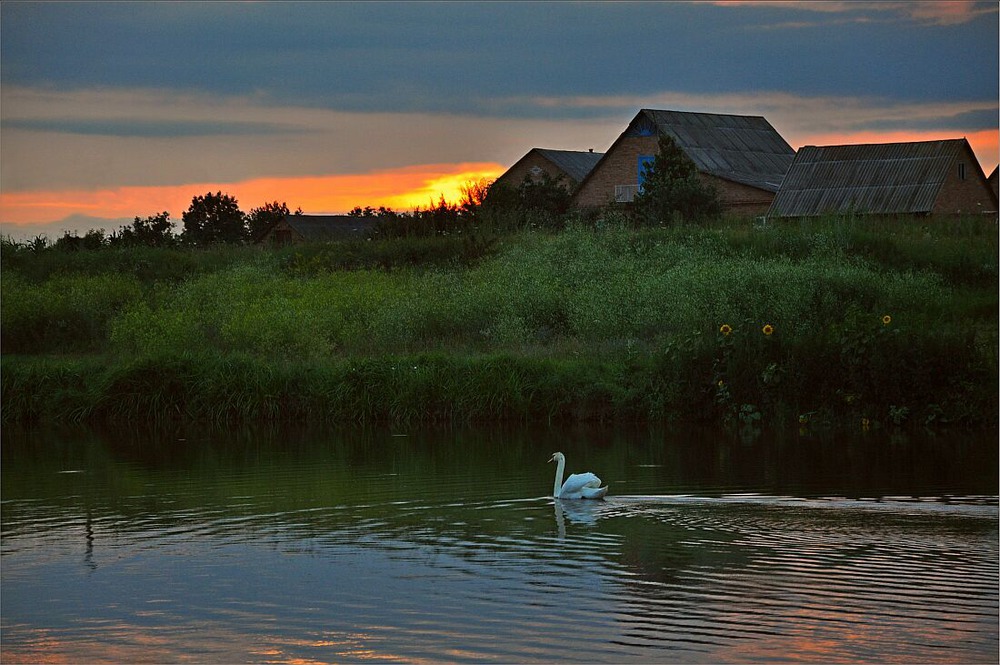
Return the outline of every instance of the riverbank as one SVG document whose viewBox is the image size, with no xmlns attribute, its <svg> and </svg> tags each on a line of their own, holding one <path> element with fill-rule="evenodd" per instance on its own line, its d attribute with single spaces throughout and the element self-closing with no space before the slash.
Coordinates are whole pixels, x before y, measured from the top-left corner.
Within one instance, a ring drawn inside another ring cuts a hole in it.
<svg viewBox="0 0 1000 665">
<path fill-rule="evenodd" d="M 29 249 L 4 246 L 2 292 L 2 420 L 198 420 L 225 422 L 304 420 L 339 422 L 630 421 L 717 422 L 750 428 L 785 425 L 871 427 L 895 425 L 995 427 L 997 422 L 997 223 L 984 220 L 872 222 L 825 220 L 774 227 L 731 222 L 704 228 L 641 229 L 576 227 L 560 233 L 380 241 L 358 244 L 308 246 L 272 251 L 238 248 L 203 251 L 132 249 L 31 256 Z"/>
</svg>

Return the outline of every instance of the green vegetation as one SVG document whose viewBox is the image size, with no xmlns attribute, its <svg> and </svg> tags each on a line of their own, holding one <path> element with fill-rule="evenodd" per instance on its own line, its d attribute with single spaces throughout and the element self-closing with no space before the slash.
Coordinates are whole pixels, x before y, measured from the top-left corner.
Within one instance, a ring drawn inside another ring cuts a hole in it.
<svg viewBox="0 0 1000 665">
<path fill-rule="evenodd" d="M 565 230 L 420 236 L 264 250 L 231 245 L 196 249 L 121 247 L 72 252 L 7 241 L 2 243 L 2 416 L 4 421 L 99 420 L 318 421 L 322 422 L 556 420 L 724 422 L 750 433 L 762 427 L 996 426 L 998 330 L 997 233 L 995 220 L 817 220 L 764 225 L 732 220 L 657 228 L 638 227 L 612 211 L 591 224 L 570 220 Z"/>
<path fill-rule="evenodd" d="M 635 215 L 649 224 L 676 223 L 685 220 L 699 220 L 717 218 L 721 213 L 722 207 L 716 189 L 700 177 L 696 165 L 668 134 L 660 134 L 658 141 L 658 152 L 652 163 L 645 165 L 641 190 L 635 198 Z"/>
</svg>

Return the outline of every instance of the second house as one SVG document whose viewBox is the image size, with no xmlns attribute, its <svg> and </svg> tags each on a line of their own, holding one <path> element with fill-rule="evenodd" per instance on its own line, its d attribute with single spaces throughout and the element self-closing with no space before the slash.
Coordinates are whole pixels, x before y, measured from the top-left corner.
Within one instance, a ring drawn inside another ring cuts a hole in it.
<svg viewBox="0 0 1000 665">
<path fill-rule="evenodd" d="M 716 187 L 724 210 L 735 215 L 757 215 L 767 211 L 795 155 L 794 151 L 764 117 L 642 109 L 579 185 L 573 200 L 575 208 L 592 208 L 614 203 L 630 203 L 641 189 L 643 170 L 657 155 L 659 135 L 669 135 L 694 163 L 703 179 Z"/>
</svg>

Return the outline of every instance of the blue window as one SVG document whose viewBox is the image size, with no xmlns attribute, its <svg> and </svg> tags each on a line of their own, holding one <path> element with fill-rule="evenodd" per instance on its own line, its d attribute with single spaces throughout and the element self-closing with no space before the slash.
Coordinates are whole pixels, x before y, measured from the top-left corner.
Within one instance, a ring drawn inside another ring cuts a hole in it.
<svg viewBox="0 0 1000 665">
<path fill-rule="evenodd" d="M 647 167 L 652 169 L 655 158 L 655 155 L 638 155 L 637 172 L 637 179 L 638 189 L 641 193 L 645 178 L 645 174 Z"/>
</svg>

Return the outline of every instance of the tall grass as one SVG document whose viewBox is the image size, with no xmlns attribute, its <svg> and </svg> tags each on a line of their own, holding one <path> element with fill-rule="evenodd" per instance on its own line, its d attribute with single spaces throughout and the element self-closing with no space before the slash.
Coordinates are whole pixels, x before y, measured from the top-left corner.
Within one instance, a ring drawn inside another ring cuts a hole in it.
<svg viewBox="0 0 1000 665">
<path fill-rule="evenodd" d="M 35 353 L 77 351 L 96 351 L 106 349 L 110 325 L 122 309 L 128 305 L 141 301 L 143 290 L 136 279 L 127 275 L 107 274 L 94 275 L 58 274 L 38 284 L 26 281 L 18 274 L 5 271 L 2 278 L 3 296 L 0 300 L 0 336 L 4 353 Z"/>
<path fill-rule="evenodd" d="M 907 222 L 891 231 L 835 220 L 787 227 L 739 225 L 628 230 L 619 225 L 573 226 L 560 234 L 522 233 L 470 249 L 452 240 L 397 240 L 339 248 L 335 245 L 201 256 L 205 262 L 181 278 L 99 272 L 91 262 L 75 273 L 74 263 L 41 279 L 4 264 L 1 330 L 4 354 L 98 353 L 104 368 L 87 377 L 82 366 L 47 359 L 3 358 L 4 418 L 35 417 L 43 411 L 65 417 L 193 417 L 225 420 L 303 418 L 408 420 L 490 418 L 705 419 L 750 426 L 773 421 L 994 423 L 997 403 L 997 240 L 981 222 L 928 230 Z M 40 406 L 47 391 L 57 395 L 50 406 Z"/>
</svg>

